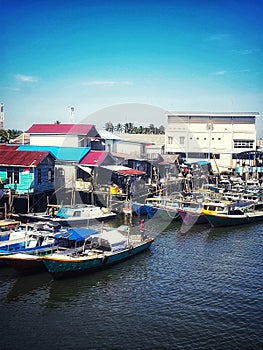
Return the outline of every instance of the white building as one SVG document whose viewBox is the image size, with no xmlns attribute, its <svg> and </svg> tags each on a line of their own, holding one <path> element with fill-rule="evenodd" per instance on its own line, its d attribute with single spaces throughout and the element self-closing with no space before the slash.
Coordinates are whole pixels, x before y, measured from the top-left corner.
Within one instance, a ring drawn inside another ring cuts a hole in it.
<svg viewBox="0 0 263 350">
<path fill-rule="evenodd" d="M 73 147 L 90 147 L 96 150 L 96 143 L 100 144 L 100 136 L 94 125 L 90 124 L 33 124 L 27 131 L 30 137 L 30 145 L 45 146 Z M 99 149 L 103 148 L 100 145 Z"/>
<path fill-rule="evenodd" d="M 175 154 L 179 153 L 184 154 L 187 161 L 210 160 L 214 169 L 219 171 L 235 168 L 236 164 L 234 154 L 246 151 L 256 150 L 256 130 L 255 121 L 259 114 L 258 112 L 231 112 L 227 113 L 223 112 L 167 112 L 167 122 L 165 138 L 165 154 Z"/>
</svg>

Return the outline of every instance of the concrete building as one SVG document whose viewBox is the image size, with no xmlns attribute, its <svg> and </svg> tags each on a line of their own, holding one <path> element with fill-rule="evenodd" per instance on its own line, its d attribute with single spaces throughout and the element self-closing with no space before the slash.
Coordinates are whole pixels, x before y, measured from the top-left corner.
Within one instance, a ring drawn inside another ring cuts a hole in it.
<svg viewBox="0 0 263 350">
<path fill-rule="evenodd" d="M 105 148 L 102 144 L 101 138 L 99 134 L 94 125 L 88 124 L 34 124 L 26 131 L 30 136 L 30 145 L 45 146 L 72 147 L 90 147 L 91 149 L 102 150 Z"/>
<path fill-rule="evenodd" d="M 192 112 L 167 112 L 167 122 L 165 138 L 165 154 L 176 154 L 180 153 L 187 161 L 210 160 L 214 171 L 222 171 L 236 168 L 236 160 L 234 155 L 240 152 L 254 150 L 256 149 L 256 129 L 255 122 L 260 113 L 257 112 Z"/>
</svg>

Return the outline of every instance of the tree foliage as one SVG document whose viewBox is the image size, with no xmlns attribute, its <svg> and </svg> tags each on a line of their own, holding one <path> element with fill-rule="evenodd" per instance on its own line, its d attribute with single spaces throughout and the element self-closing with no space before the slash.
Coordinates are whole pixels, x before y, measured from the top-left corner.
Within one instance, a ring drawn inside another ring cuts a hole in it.
<svg viewBox="0 0 263 350">
<path fill-rule="evenodd" d="M 111 132 L 123 133 L 134 134 L 163 134 L 165 133 L 165 129 L 163 125 L 162 125 L 158 127 L 154 126 L 154 124 L 150 124 L 149 126 L 139 126 L 132 124 L 134 123 L 129 122 L 122 124 L 118 123 L 118 124 L 114 126 L 112 122 L 108 121 L 105 125 L 105 130 Z"/>
<path fill-rule="evenodd" d="M 23 133 L 23 131 L 15 129 L 1 129 L 0 132 L 0 143 L 9 143 L 9 142 L 17 137 Z"/>
</svg>

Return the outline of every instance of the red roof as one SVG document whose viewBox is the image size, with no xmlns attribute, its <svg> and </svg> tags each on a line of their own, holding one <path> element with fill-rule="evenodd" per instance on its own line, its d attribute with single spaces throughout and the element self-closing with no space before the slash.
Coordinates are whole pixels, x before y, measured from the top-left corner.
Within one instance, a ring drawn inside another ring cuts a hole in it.
<svg viewBox="0 0 263 350">
<path fill-rule="evenodd" d="M 124 175 L 141 175 L 146 174 L 144 173 L 146 172 L 142 171 L 135 169 L 134 169 L 130 168 L 132 169 L 127 169 L 117 170 L 118 173 Z"/>
<path fill-rule="evenodd" d="M 29 151 L 23 151 L 9 150 L 11 151 L 6 150 L 2 151 L 0 147 L 0 165 L 15 166 L 20 166 L 35 167 L 49 155 L 49 152 Z"/>
<path fill-rule="evenodd" d="M 94 125 L 88 124 L 33 124 L 27 131 L 27 133 L 32 134 L 36 133 L 37 134 L 68 134 L 87 135 L 94 127 Z"/>
<path fill-rule="evenodd" d="M 18 145 L 8 144 L 0 144 L 0 153 L 3 151 L 9 150 L 13 150 L 12 151 L 17 149 L 19 147 Z"/>
<path fill-rule="evenodd" d="M 104 160 L 108 154 L 108 152 L 104 151 L 91 151 L 81 160 L 80 164 L 82 165 L 97 166 L 101 165 Z"/>
</svg>

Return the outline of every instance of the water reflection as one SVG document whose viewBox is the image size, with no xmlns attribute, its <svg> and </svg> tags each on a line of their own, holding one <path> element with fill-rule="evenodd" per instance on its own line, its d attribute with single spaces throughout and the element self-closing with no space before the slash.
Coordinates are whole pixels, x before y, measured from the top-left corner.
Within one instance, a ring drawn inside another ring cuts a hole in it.
<svg viewBox="0 0 263 350">
<path fill-rule="evenodd" d="M 49 293 L 46 305 L 47 308 L 55 309 L 62 303 L 71 303 L 76 301 L 84 294 L 88 298 L 92 295 L 95 289 L 99 289 L 103 292 L 106 292 L 113 284 L 121 284 L 124 277 L 130 275 L 132 270 L 138 269 L 138 266 L 142 266 L 149 255 L 153 254 L 151 249 L 142 253 L 141 254 L 119 264 L 108 268 L 104 270 L 71 278 L 59 280 L 53 280 L 49 285 Z"/>
<path fill-rule="evenodd" d="M 17 276 L 13 285 L 9 292 L 8 292 L 6 296 L 6 300 L 7 302 L 25 300 L 33 296 L 40 290 L 46 290 L 48 289 L 51 282 L 51 278 L 50 274 L 46 273 L 42 273 L 40 274 L 31 275 L 25 276 Z"/>
</svg>

